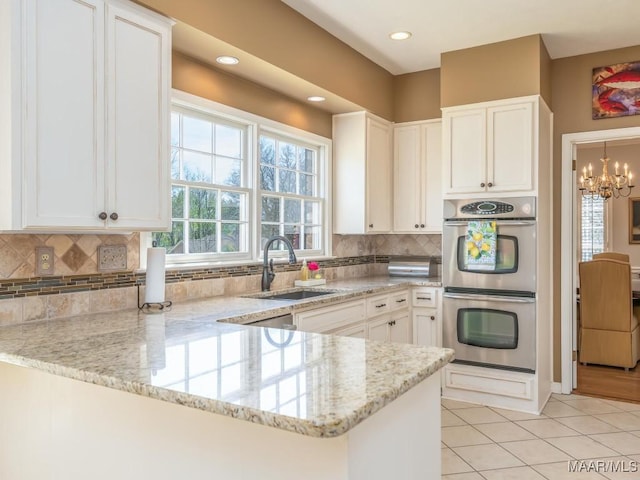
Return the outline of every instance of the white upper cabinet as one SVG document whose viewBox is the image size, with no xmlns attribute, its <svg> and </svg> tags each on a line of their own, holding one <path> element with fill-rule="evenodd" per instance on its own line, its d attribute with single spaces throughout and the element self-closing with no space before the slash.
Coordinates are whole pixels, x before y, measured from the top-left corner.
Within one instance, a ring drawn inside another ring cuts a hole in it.
<svg viewBox="0 0 640 480">
<path fill-rule="evenodd" d="M 442 198 L 441 153 L 442 135 L 441 120 L 398 124 L 394 125 L 394 200 L 393 229 L 394 233 L 442 233 Z"/>
<path fill-rule="evenodd" d="M 334 196 L 334 234 L 387 233 L 391 231 L 392 205 L 392 156 L 391 149 L 392 131 L 390 123 L 366 112 L 358 112 L 346 114 L 334 115 L 333 120 L 334 178 L 333 192 Z"/>
<path fill-rule="evenodd" d="M 513 192 L 535 194 L 536 143 L 538 136 L 535 114 L 537 113 L 537 97 L 525 97 L 443 109 L 443 144 L 444 192 L 445 196 L 458 196 L 462 194 L 488 193 L 509 194 Z"/>
<path fill-rule="evenodd" d="M 144 230 L 165 229 L 170 226 L 169 135 L 171 21 L 126 0 L 9 0 L 2 7 L 2 28 L 9 28 L 11 41 L 0 45 L 6 68 L 0 75 L 0 94 L 11 106 L 11 114 L 3 116 L 1 136 L 5 155 L 0 162 L 0 177 L 13 179 L 11 186 L 0 194 L 4 206 L 0 211 L 0 229 L 46 231 Z"/>
</svg>

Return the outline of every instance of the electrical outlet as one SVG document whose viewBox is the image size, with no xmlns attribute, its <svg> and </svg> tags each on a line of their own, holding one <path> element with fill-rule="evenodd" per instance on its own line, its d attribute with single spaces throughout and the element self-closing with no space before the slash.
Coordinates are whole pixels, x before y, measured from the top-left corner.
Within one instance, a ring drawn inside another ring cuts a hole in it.
<svg viewBox="0 0 640 480">
<path fill-rule="evenodd" d="M 54 275 L 54 251 L 53 247 L 36 247 L 36 276 L 50 275 Z"/>
</svg>

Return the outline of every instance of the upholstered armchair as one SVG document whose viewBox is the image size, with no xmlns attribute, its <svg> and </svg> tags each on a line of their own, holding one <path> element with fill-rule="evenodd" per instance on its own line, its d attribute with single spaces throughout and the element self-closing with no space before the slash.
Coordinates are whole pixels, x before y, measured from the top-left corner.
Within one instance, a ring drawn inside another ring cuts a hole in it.
<svg viewBox="0 0 640 480">
<path fill-rule="evenodd" d="M 637 318 L 634 314 L 631 283 L 631 271 L 629 263 L 609 258 L 596 258 L 592 261 L 579 263 L 580 287 L 580 340 L 579 361 L 584 364 L 590 363 L 628 368 L 634 368 L 640 357 L 640 338 Z M 640 308 L 636 313 L 640 315 Z"/>
</svg>

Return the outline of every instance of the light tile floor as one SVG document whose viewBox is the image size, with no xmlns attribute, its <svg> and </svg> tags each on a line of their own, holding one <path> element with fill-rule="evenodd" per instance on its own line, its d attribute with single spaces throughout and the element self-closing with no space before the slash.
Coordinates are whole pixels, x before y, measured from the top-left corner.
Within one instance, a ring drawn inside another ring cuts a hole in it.
<svg viewBox="0 0 640 480">
<path fill-rule="evenodd" d="M 640 479 L 640 404 L 625 403 L 582 396 L 553 394 L 540 416 L 444 399 L 442 403 L 442 478 L 446 480 L 541 480 Z"/>
</svg>

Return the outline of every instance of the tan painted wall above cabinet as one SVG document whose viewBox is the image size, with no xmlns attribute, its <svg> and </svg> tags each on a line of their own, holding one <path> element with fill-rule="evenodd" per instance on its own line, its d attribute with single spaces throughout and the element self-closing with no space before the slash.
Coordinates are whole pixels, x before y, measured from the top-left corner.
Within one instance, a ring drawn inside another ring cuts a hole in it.
<svg viewBox="0 0 640 480">
<path fill-rule="evenodd" d="M 442 53 L 441 58 L 441 107 L 448 107 L 532 95 L 540 95 L 549 105 L 551 101 L 550 74 L 550 59 L 539 34 L 467 49 Z"/>
</svg>

